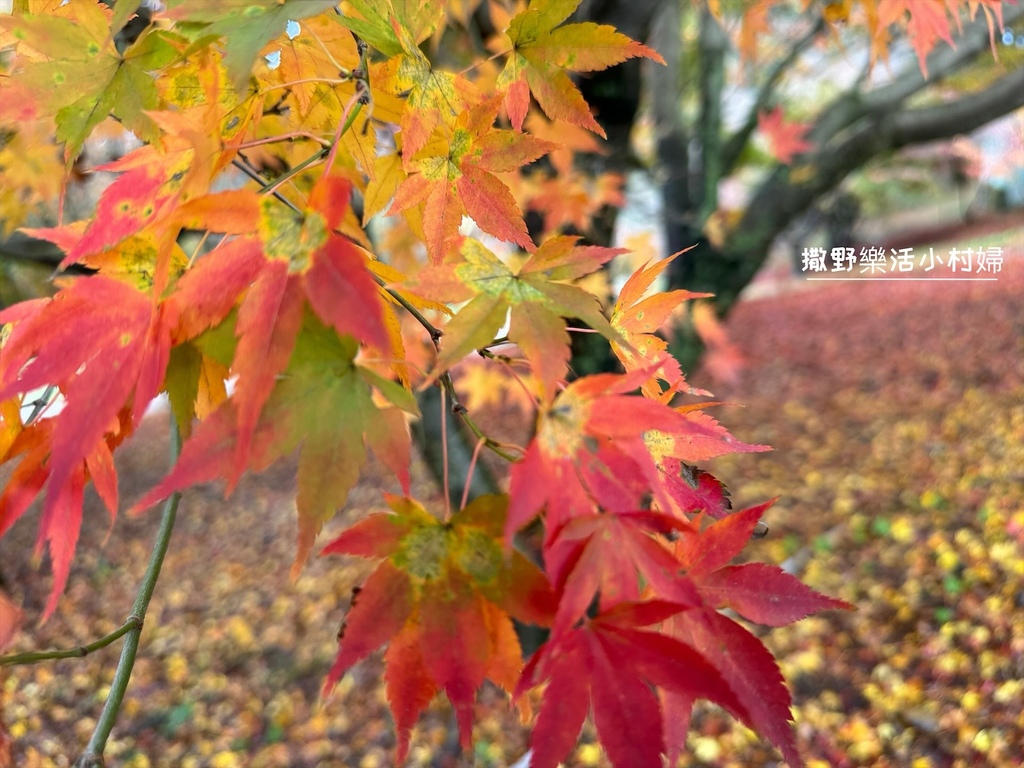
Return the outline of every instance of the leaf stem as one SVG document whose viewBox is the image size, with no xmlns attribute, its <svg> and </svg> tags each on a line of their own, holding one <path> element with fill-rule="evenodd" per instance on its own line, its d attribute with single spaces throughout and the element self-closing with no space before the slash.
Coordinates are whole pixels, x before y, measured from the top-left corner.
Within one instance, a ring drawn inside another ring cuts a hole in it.
<svg viewBox="0 0 1024 768">
<path fill-rule="evenodd" d="M 489 437 L 482 431 L 469 414 L 465 406 L 459 402 L 450 374 L 446 373 L 440 377 L 439 382 L 452 401 L 451 412 L 460 416 L 478 440 L 484 440 L 486 446 L 495 453 L 508 461 L 515 462 L 517 458 L 505 449 L 502 444 Z M 411 314 L 428 333 L 436 349 L 443 332 L 427 320 L 424 315 L 397 291 L 388 287 L 385 281 L 379 275 L 372 275 L 374 280 L 407 311 Z M 517 450 L 523 451 L 516 446 Z"/>
<path fill-rule="evenodd" d="M 54 385 L 48 385 L 44 391 L 37 399 L 31 412 L 25 422 L 26 427 L 36 421 L 41 415 L 52 403 L 59 389 Z"/>
<path fill-rule="evenodd" d="M 33 652 L 27 652 L 5 656 L 0 656 L 0 666 L 8 666 L 33 664 L 47 660 L 84 657 L 111 644 L 132 630 L 141 627 L 142 622 L 138 617 L 133 615 L 128 618 L 120 627 L 107 635 L 91 643 L 61 650 Z"/>
<path fill-rule="evenodd" d="M 131 675 L 140 641 L 141 633 L 147 610 L 161 570 L 175 522 L 180 496 L 178 492 L 169 497 L 164 506 L 158 534 L 143 578 L 126 625 L 134 620 L 134 626 L 127 630 L 121 654 L 107 699 L 85 750 L 76 763 L 74 768 L 93 768 L 104 765 L 103 753 L 108 739 L 116 721 Z M 177 460 L 181 449 L 181 436 L 172 414 L 171 419 L 171 464 Z"/>
<path fill-rule="evenodd" d="M 504 445 L 486 435 L 469 414 L 468 410 L 458 399 L 450 373 L 445 372 L 439 379 L 439 383 L 448 394 L 452 401 L 451 410 L 453 414 L 459 415 L 478 440 L 483 440 L 486 446 L 496 454 L 511 462 L 517 461 L 517 457 L 506 450 Z M 521 453 L 525 452 L 517 446 L 506 446 L 513 447 Z"/>
<path fill-rule="evenodd" d="M 432 342 L 436 346 L 438 341 L 442 335 L 442 331 L 427 320 L 426 317 L 399 292 L 388 287 L 386 281 L 378 275 L 371 273 L 371 277 L 420 324 L 429 334 Z"/>
<path fill-rule="evenodd" d="M 328 155 L 331 150 L 329 147 L 324 147 L 302 162 L 286 171 L 282 176 L 269 183 L 265 183 L 259 191 L 260 195 L 268 192 L 276 194 L 276 189 L 309 167 L 319 162 Z"/>
<path fill-rule="evenodd" d="M 270 137 L 244 142 L 235 146 L 236 150 L 244 150 L 253 148 L 259 146 L 283 142 L 291 142 L 299 140 L 308 140 L 319 144 L 323 147 L 330 147 L 330 142 L 314 134 L 304 131 L 296 131 Z"/>
</svg>

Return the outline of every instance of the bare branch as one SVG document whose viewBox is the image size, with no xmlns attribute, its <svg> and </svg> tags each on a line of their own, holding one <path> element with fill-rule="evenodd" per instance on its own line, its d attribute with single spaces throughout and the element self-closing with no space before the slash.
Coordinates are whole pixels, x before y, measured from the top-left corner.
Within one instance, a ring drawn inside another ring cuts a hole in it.
<svg viewBox="0 0 1024 768">
<path fill-rule="evenodd" d="M 722 174 L 729 175 L 757 125 L 758 114 L 770 105 L 779 81 L 805 50 L 826 30 L 827 26 L 823 17 L 819 17 L 807 32 L 795 42 L 785 56 L 774 65 L 758 92 L 755 101 L 745 122 L 725 143 L 722 152 Z"/>
<path fill-rule="evenodd" d="M 760 187 L 722 250 L 722 258 L 729 262 L 728 285 L 716 285 L 716 303 L 720 312 L 726 312 L 766 258 L 768 246 L 781 231 L 816 199 L 833 189 L 852 171 L 880 154 L 910 145 L 943 139 L 972 131 L 999 117 L 1024 106 L 1024 70 L 1017 70 L 999 79 L 986 89 L 941 106 L 911 109 L 882 114 L 866 121 L 844 140 L 809 157 L 807 161 L 811 171 L 800 184 L 792 180 L 789 167 L 779 166 Z"/>
<path fill-rule="evenodd" d="M 927 77 L 922 73 L 916 60 L 890 83 L 865 94 L 859 91 L 859 84 L 840 96 L 824 109 L 807 139 L 818 146 L 823 146 L 838 133 L 864 117 L 888 113 L 899 107 L 905 100 L 927 86 L 938 82 L 957 69 L 970 61 L 989 46 L 990 39 L 988 25 L 983 13 L 979 13 L 975 20 L 964 27 L 964 32 L 956 41 L 956 49 L 944 46 L 935 49 L 927 58 Z M 1024 18 L 1024 5 L 1004 7 L 1004 25 L 1008 26 Z"/>
</svg>

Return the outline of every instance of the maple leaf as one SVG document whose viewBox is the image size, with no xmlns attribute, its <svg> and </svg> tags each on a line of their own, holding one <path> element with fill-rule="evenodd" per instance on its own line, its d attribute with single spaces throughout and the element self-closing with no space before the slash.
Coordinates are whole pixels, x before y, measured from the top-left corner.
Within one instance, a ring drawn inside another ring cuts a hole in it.
<svg viewBox="0 0 1024 768">
<path fill-rule="evenodd" d="M 456 381 L 460 394 L 460 399 L 471 412 L 490 407 L 512 406 L 525 416 L 532 415 L 537 405 L 534 393 L 536 386 L 531 373 L 515 373 L 507 366 L 484 359 L 479 360 L 469 360 L 461 366 Z"/>
<path fill-rule="evenodd" d="M 683 373 L 677 360 L 667 352 L 667 341 L 654 335 L 668 320 L 679 305 L 685 300 L 707 297 L 711 294 L 678 290 L 657 293 L 644 298 L 645 294 L 660 274 L 679 253 L 651 265 L 645 264 L 627 279 L 613 308 L 610 322 L 627 343 L 612 340 L 612 349 L 627 371 L 655 368 L 654 375 L 640 387 L 645 396 L 667 402 L 679 391 L 688 391 Z M 668 387 L 663 393 L 658 380 L 664 381 Z"/>
<path fill-rule="evenodd" d="M 531 92 L 549 119 L 564 121 L 590 130 L 604 137 L 604 131 L 594 119 L 580 92 L 566 72 L 599 71 L 634 57 L 645 57 L 664 64 L 664 60 L 653 50 L 615 31 L 613 27 L 590 22 L 562 25 L 580 4 L 580 0 L 532 0 L 527 9 L 512 18 L 505 33 L 511 46 L 510 54 L 496 86 L 506 92 L 505 105 L 514 129 L 521 130 L 529 108 L 529 99 Z"/>
<path fill-rule="evenodd" d="M 238 377 L 235 394 L 238 428 L 234 471 L 227 476 L 231 488 L 249 462 L 248 451 L 259 416 L 278 375 L 289 362 L 303 319 L 303 308 L 307 302 L 320 319 L 339 333 L 384 350 L 391 348 L 377 286 L 366 268 L 363 257 L 347 239 L 335 233 L 347 212 L 351 185 L 339 176 L 325 174 L 311 192 L 308 207 L 301 215 L 282 210 L 272 198 L 261 198 L 252 192 L 231 192 L 205 196 L 183 206 L 175 216 L 186 225 L 205 224 L 215 231 L 242 232 L 257 228 L 259 237 L 243 236 L 213 251 L 179 282 L 177 300 L 172 296 L 188 329 L 177 337 L 185 342 L 223 319 L 243 292 L 235 331 L 239 338 L 231 368 Z"/>
<path fill-rule="evenodd" d="M 58 387 L 66 402 L 60 413 L 16 437 L 11 449 L 27 453 L 0 500 L 0 535 L 15 521 L 47 483 L 38 548 L 48 541 L 54 573 L 54 586 L 44 612 L 44 619 L 52 613 L 67 578 L 81 523 L 82 493 L 90 477 L 113 516 L 117 506 L 116 476 L 110 456 L 110 441 L 117 436 L 117 443 L 139 421 L 163 382 L 171 345 L 170 329 L 174 319 L 146 293 L 122 281 L 98 275 L 76 281 L 50 299 L 0 312 L 0 323 L 13 322 L 13 329 L 4 343 L 0 363 L 0 402 L 52 384 Z M 83 338 L 91 340 L 88 348 L 82 345 Z M 23 445 L 30 440 L 35 440 L 30 449 Z M 130 423 L 122 423 L 127 413 Z"/>
<path fill-rule="evenodd" d="M 544 235 L 562 231 L 569 226 L 586 232 L 595 215 L 605 206 L 621 207 L 626 203 L 622 193 L 623 177 L 617 174 L 603 174 L 596 179 L 583 175 L 574 169 L 550 178 L 542 174 L 534 174 L 526 181 L 528 208 L 544 215 Z"/>
<path fill-rule="evenodd" d="M 729 565 L 730 561 L 743 550 L 766 510 L 774 503 L 775 499 L 728 515 L 699 532 L 693 528 L 681 531 L 675 549 L 688 578 L 708 607 L 679 612 L 666 622 L 665 631 L 701 652 L 718 670 L 749 711 L 749 724 L 779 748 L 791 766 L 802 765 L 789 724 L 791 699 L 775 661 L 759 640 L 737 623 L 714 611 L 727 606 L 749 620 L 772 626 L 781 626 L 823 610 L 854 608 L 851 604 L 816 592 L 779 568 L 761 563 Z M 673 716 L 688 718 L 692 700 L 672 701 Z M 673 751 L 682 750 L 685 728 L 679 731 L 680 740 L 673 747 Z"/>
<path fill-rule="evenodd" d="M 355 524 L 323 548 L 322 555 L 347 554 L 370 558 L 386 558 L 365 582 L 347 617 L 339 641 L 339 650 L 325 683 L 324 694 L 328 694 L 351 666 L 388 641 L 392 642 L 385 656 L 387 693 L 398 731 L 397 762 L 405 762 L 412 726 L 435 693 L 443 689 L 455 708 L 464 749 L 470 749 L 473 699 L 486 677 L 510 691 L 521 669 L 521 652 L 508 615 L 533 624 L 549 625 L 554 600 L 544 575 L 516 551 L 507 556 L 500 545 L 508 499 L 502 496 L 482 496 L 443 523 L 410 498 L 386 497 L 395 514 L 376 513 Z"/>
<path fill-rule="evenodd" d="M 37 213 L 60 195 L 63 170 L 60 153 L 53 140 L 53 131 L 44 120 L 20 121 L 0 149 L 0 181 L 5 191 L 0 197 L 0 233 L 6 237 L 32 213 Z"/>
<path fill-rule="evenodd" d="M 922 74 L 927 77 L 926 59 L 928 55 L 940 39 L 955 48 L 952 37 L 945 5 L 933 0 L 879 0 L 877 8 L 878 23 L 883 28 L 897 22 L 905 24 L 909 40 L 917 56 Z"/>
<path fill-rule="evenodd" d="M 515 531 L 545 509 L 548 537 L 573 517 L 591 514 L 599 500 L 602 508 L 615 513 L 643 508 L 643 499 L 651 494 L 663 511 L 679 510 L 680 503 L 673 499 L 674 486 L 669 482 L 673 465 L 678 478 L 679 467 L 671 461 L 695 461 L 735 452 L 768 450 L 765 446 L 751 446 L 735 439 L 711 417 L 703 413 L 674 409 L 650 399 L 626 395 L 650 378 L 650 371 L 639 370 L 625 375 L 603 374 L 581 377 L 569 385 L 541 415 L 536 434 L 522 459 L 511 466 L 511 501 L 506 536 L 510 542 Z"/>
<path fill-rule="evenodd" d="M 410 3 L 391 0 L 349 0 L 347 12 L 339 21 L 372 47 L 389 57 L 408 52 L 403 37 L 411 41 L 416 46 L 432 35 L 436 30 L 445 10 L 445 4 L 434 0 Z"/>
<path fill-rule="evenodd" d="M 770 34 L 768 13 L 777 0 L 756 0 L 744 4 L 742 23 L 738 43 L 738 47 L 742 57 L 751 60 L 755 58 L 757 51 L 757 44 L 759 40 L 765 40 Z"/>
<path fill-rule="evenodd" d="M 14 104 L 19 119 L 30 119 L 34 116 L 55 116 L 58 140 L 65 143 L 65 158 L 68 169 L 80 153 L 85 140 L 99 123 L 111 113 L 145 141 L 156 141 L 159 137 L 157 126 L 145 111 L 158 108 L 160 101 L 152 72 L 159 70 L 177 57 L 180 38 L 151 26 L 122 53 L 117 52 L 110 34 L 110 11 L 105 5 L 88 0 L 71 0 L 66 16 L 0 16 L 0 28 L 11 32 L 31 58 L 35 58 L 5 84 L 5 103 Z"/>
<path fill-rule="evenodd" d="M 163 387 L 167 395 L 181 435 L 186 438 L 190 436 L 194 418 L 204 420 L 227 398 L 226 381 L 231 377 L 228 366 L 206 354 L 194 343 L 185 343 L 172 348 Z"/>
<path fill-rule="evenodd" d="M 404 157 L 409 158 L 421 149 L 437 126 L 450 126 L 455 117 L 480 101 L 475 87 L 464 77 L 436 68 L 419 49 L 419 43 L 434 33 L 444 15 L 444 4 L 436 1 L 420 3 L 402 3 L 397 6 L 390 0 L 360 0 L 352 5 L 362 19 L 350 14 L 341 18 L 341 22 L 371 45 L 391 58 L 373 68 L 373 87 L 395 96 L 405 97 L 406 103 L 400 118 Z"/>
<path fill-rule="evenodd" d="M 641 596 L 640 576 L 656 596 L 677 600 L 684 598 L 692 605 L 701 605 L 701 599 L 692 586 L 678 575 L 683 566 L 671 551 L 650 533 L 667 534 L 690 528 L 690 523 L 677 517 L 651 511 L 635 511 L 574 517 L 553 535 L 553 543 L 544 549 L 545 568 L 560 597 L 553 633 L 566 629 L 583 616 L 594 599 L 595 593 L 599 595 L 599 609 L 606 610 L 620 603 L 638 601 Z"/>
<path fill-rule="evenodd" d="M 768 140 L 770 153 L 781 163 L 790 164 L 795 155 L 813 149 L 814 145 L 804 140 L 804 136 L 811 126 L 800 123 L 791 123 L 783 121 L 782 108 L 778 107 L 771 111 L 758 115 L 758 127 Z"/>
<path fill-rule="evenodd" d="M 332 0 L 168 0 L 165 15 L 169 18 L 190 24 L 201 29 L 203 35 L 216 35 L 224 38 L 226 46 L 224 62 L 237 90 L 241 90 L 250 76 L 252 64 L 261 50 L 270 40 L 283 32 L 288 22 L 317 16 L 337 4 Z"/>
<path fill-rule="evenodd" d="M 53 613 L 67 582 L 82 523 L 82 506 L 85 487 L 91 479 L 113 522 L 118 504 L 117 478 L 111 451 L 124 435 L 109 435 L 100 439 L 61 476 L 54 477 L 50 460 L 56 425 L 54 419 L 46 419 L 25 429 L 12 446 L 4 462 L 23 455 L 0 496 L 0 538 L 25 513 L 34 499 L 48 482 L 47 495 L 39 525 L 34 555 L 40 556 L 45 545 L 49 553 L 53 577 L 53 584 L 39 622 L 45 622 Z"/>
<path fill-rule="evenodd" d="M 548 681 L 531 739 L 532 768 L 553 768 L 567 756 L 575 744 L 588 709 L 592 709 L 598 736 L 612 764 L 618 768 L 659 765 L 666 749 L 660 709 L 652 685 L 692 700 L 700 697 L 717 703 L 738 718 L 748 720 L 747 709 L 720 674 L 700 651 L 669 636 L 642 628 L 664 621 L 685 607 L 668 601 L 650 601 L 642 603 L 625 603 L 583 621 L 578 626 L 552 636 L 528 662 L 515 693 L 517 697 L 535 685 Z"/>
<path fill-rule="evenodd" d="M 574 172 L 573 158 L 575 154 L 607 155 L 607 150 L 595 136 L 586 130 L 574 125 L 546 120 L 538 112 L 532 112 L 526 118 L 525 125 L 529 134 L 538 138 L 554 142 L 559 146 L 549 154 L 549 160 L 560 177 L 568 176 Z"/>
<path fill-rule="evenodd" d="M 535 160 L 554 147 L 553 143 L 493 127 L 501 103 L 493 98 L 459 115 L 452 130 L 437 130 L 428 142 L 407 161 L 405 170 L 412 173 L 398 187 L 388 215 L 395 214 L 422 203 L 426 244 L 432 261 L 436 264 L 444 260 L 447 240 L 457 233 L 464 213 L 470 215 L 481 229 L 503 240 L 513 242 L 530 251 L 536 250 L 511 191 L 495 174 L 509 172 Z"/>
<path fill-rule="evenodd" d="M 469 301 L 445 327 L 437 362 L 431 375 L 431 381 L 473 351 L 490 344 L 510 313 L 509 338 L 520 347 L 536 373 L 547 402 L 555 396 L 557 382 L 566 375 L 570 353 L 568 332 L 563 318 L 579 318 L 610 339 L 618 337 L 602 314 L 594 296 L 577 287 L 557 282 L 582 277 L 624 251 L 620 249 L 577 245 L 578 237 L 563 236 L 549 239 L 528 259 L 517 268 L 509 267 L 477 240 L 465 237 L 460 251 L 464 261 L 435 267 L 420 278 L 417 288 L 426 296 L 446 301 Z"/>
<path fill-rule="evenodd" d="M 733 566 L 728 563 L 740 553 L 751 537 L 757 524 L 774 500 L 726 515 L 702 531 L 692 528 L 681 530 L 676 552 L 687 573 L 711 607 L 720 608 L 729 607 L 748 620 L 771 626 L 783 626 L 820 611 L 832 609 L 853 609 L 850 604 L 818 593 L 778 567 L 760 563 L 751 563 Z"/>
<path fill-rule="evenodd" d="M 152 398 L 158 393 L 170 350 L 169 320 L 150 296 L 122 282 L 98 275 L 77 281 L 51 299 L 36 306 L 36 311 L 16 324 L 0 355 L 0 401 L 49 385 L 58 385 L 67 403 L 57 417 L 49 466 L 51 482 L 60 487 L 76 464 L 94 447 L 126 405 L 133 405 L 134 421 L 138 422 Z M 0 324 L 9 321 L 8 311 L 0 312 Z M 82 339 L 90 339 L 89 347 L 83 350 Z"/>
<path fill-rule="evenodd" d="M 393 408 L 376 406 L 370 392 L 376 388 L 387 400 L 407 412 L 417 414 L 414 397 L 402 387 L 353 362 L 359 347 L 351 336 L 341 336 L 306 311 L 286 368 L 276 377 L 271 390 L 253 425 L 241 421 L 234 397 L 197 426 L 172 471 L 131 508 L 135 514 L 190 485 L 228 477 L 227 493 L 231 492 L 238 469 L 238 443 L 244 439 L 248 446 L 245 466 L 258 473 L 300 446 L 297 476 L 298 545 L 293 575 L 301 568 L 323 524 L 342 507 L 365 462 L 367 445 L 396 474 L 404 490 L 409 486 L 410 437 L 403 418 L 397 418 Z"/>
<path fill-rule="evenodd" d="M 356 91 L 354 78 L 343 84 L 338 83 L 340 67 L 350 71 L 360 66 L 354 38 L 344 24 L 345 17 L 324 14 L 305 20 L 295 32 L 289 31 L 285 40 L 273 40 L 268 47 L 280 52 L 280 61 L 276 68 L 261 74 L 260 80 L 288 88 L 284 92 L 287 102 L 296 108 L 299 125 L 314 126 L 316 130 L 328 130 L 327 120 L 318 120 L 313 113 L 319 103 L 328 98 L 331 102 L 331 110 L 323 110 L 323 118 L 332 113 L 335 121 L 340 117 L 343 105 Z"/>
</svg>

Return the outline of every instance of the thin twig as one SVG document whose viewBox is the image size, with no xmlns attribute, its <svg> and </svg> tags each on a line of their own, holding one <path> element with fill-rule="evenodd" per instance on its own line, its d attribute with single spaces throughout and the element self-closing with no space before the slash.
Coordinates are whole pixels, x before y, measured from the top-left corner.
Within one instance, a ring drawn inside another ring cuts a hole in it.
<svg viewBox="0 0 1024 768">
<path fill-rule="evenodd" d="M 287 201 L 275 191 L 279 187 L 309 167 L 319 163 L 330 151 L 329 147 L 324 147 L 316 153 L 297 165 L 292 167 L 279 178 L 264 184 L 259 191 L 261 194 L 266 193 L 271 193 L 280 200 Z M 289 200 L 287 204 L 294 209 L 294 204 L 291 204 Z"/>
<path fill-rule="evenodd" d="M 508 452 L 505 448 L 512 448 L 520 453 L 524 453 L 523 449 L 517 446 L 500 443 L 486 435 L 469 414 L 468 409 L 458 399 L 450 373 L 446 372 L 439 377 L 439 382 L 443 389 L 447 391 L 452 401 L 451 412 L 460 416 L 477 439 L 484 440 L 487 447 L 495 453 L 510 462 L 516 461 L 517 457 Z"/>
<path fill-rule="evenodd" d="M 233 146 L 238 150 L 245 150 L 265 145 L 284 142 L 293 142 L 299 140 L 308 140 L 319 144 L 324 147 L 330 147 L 330 142 L 314 134 L 304 131 L 296 131 L 241 143 Z"/>
<path fill-rule="evenodd" d="M 103 755 L 107 741 L 114 726 L 132 673 L 147 610 L 161 570 L 175 522 L 180 495 L 177 491 L 169 497 L 164 506 L 158 535 L 129 617 L 136 620 L 136 625 L 127 631 L 121 654 L 106 701 L 85 751 L 76 763 L 74 768 L 93 768 L 104 765 Z M 171 465 L 177 461 L 181 447 L 181 437 L 173 413 L 170 418 L 171 426 Z"/>
<path fill-rule="evenodd" d="M 466 507 L 468 500 L 475 468 L 482 448 L 486 446 L 486 438 L 480 438 L 475 445 L 467 472 L 463 493 L 460 505 L 460 511 Z"/>
<path fill-rule="evenodd" d="M 51 405 L 55 398 L 58 388 L 54 385 L 48 385 L 40 396 L 35 402 L 33 409 L 25 422 L 25 427 L 31 424 L 38 419 L 45 409 Z"/>
<path fill-rule="evenodd" d="M 129 632 L 142 626 L 142 621 L 139 617 L 132 615 L 118 629 L 103 637 L 91 643 L 67 649 L 36 652 L 27 652 L 5 656 L 0 656 L 0 666 L 27 665 L 49 660 L 84 657 L 111 644 Z"/>
<path fill-rule="evenodd" d="M 445 503 L 445 521 L 447 522 L 451 516 L 451 505 L 449 475 L 449 461 L 447 431 L 448 420 L 446 410 L 447 401 L 446 396 L 448 392 L 442 387 L 440 402 L 441 413 L 440 417 L 442 444 L 443 487 Z"/>
</svg>

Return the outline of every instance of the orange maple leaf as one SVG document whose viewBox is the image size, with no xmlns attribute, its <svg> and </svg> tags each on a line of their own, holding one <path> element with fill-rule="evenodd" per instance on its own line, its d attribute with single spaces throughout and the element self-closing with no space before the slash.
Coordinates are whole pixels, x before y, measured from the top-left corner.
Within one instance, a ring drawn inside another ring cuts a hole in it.
<svg viewBox="0 0 1024 768">
<path fill-rule="evenodd" d="M 781 108 L 777 107 L 770 112 L 758 114 L 758 127 L 768 140 L 770 152 L 779 162 L 786 164 L 791 163 L 795 155 L 813 149 L 814 145 L 804 140 L 804 136 L 810 128 L 809 124 L 784 122 Z"/>
<path fill-rule="evenodd" d="M 611 316 L 611 326 L 620 332 L 627 343 L 612 340 L 612 349 L 627 371 L 655 369 L 651 378 L 642 385 L 643 395 L 667 402 L 679 391 L 691 391 L 687 385 L 678 361 L 667 352 L 667 341 L 654 335 L 668 320 L 674 311 L 683 301 L 711 296 L 711 294 L 677 290 L 644 296 L 656 279 L 679 253 L 650 265 L 645 264 L 630 276 L 621 290 Z M 667 389 L 663 392 L 658 380 L 666 382 Z"/>
<path fill-rule="evenodd" d="M 438 129 L 422 149 L 413 155 L 406 167 L 412 173 L 398 188 L 388 214 L 394 214 L 423 203 L 423 226 L 429 255 L 435 264 L 444 260 L 448 239 L 457 233 L 464 213 L 473 218 L 482 230 L 503 240 L 513 242 L 530 251 L 535 250 L 518 206 L 510 190 L 495 174 L 513 171 L 539 158 L 556 146 L 550 142 L 493 127 L 501 104 L 497 98 L 493 98 L 459 115 L 452 129 Z"/>
<path fill-rule="evenodd" d="M 387 693 L 398 731 L 397 763 L 403 762 L 408 752 L 410 732 L 420 713 L 438 690 L 444 690 L 454 706 L 464 749 L 470 749 L 474 694 L 487 677 L 511 693 L 522 669 L 521 649 L 509 616 L 548 627 L 554 610 L 553 596 L 544 574 L 516 551 L 506 557 L 501 542 L 508 498 L 484 495 L 443 523 L 410 498 L 386 497 L 395 514 L 375 513 L 348 529 L 323 549 L 321 555 L 346 554 L 369 558 L 386 558 L 363 584 L 339 633 L 339 650 L 323 688 L 326 696 L 351 666 L 390 640 L 385 656 Z"/>
<path fill-rule="evenodd" d="M 611 340 L 618 336 L 601 312 L 596 298 L 579 287 L 558 282 L 584 277 L 624 250 L 618 249 L 577 245 L 578 237 L 562 236 L 547 240 L 535 254 L 517 268 L 508 266 L 476 239 L 466 238 L 461 249 L 462 261 L 443 265 L 428 271 L 420 278 L 418 290 L 430 298 L 451 302 L 469 301 L 445 327 L 437 363 L 431 375 L 431 381 L 475 350 L 490 344 L 510 313 L 509 338 L 521 348 L 539 380 L 546 402 L 554 398 L 557 383 L 566 375 L 570 354 L 569 339 L 564 318 L 579 318 Z"/>
<path fill-rule="evenodd" d="M 928 55 L 940 39 L 955 48 L 952 37 L 945 5 L 937 0 L 880 0 L 877 11 L 879 23 L 883 28 L 895 23 L 905 24 L 909 40 L 917 55 L 922 73 L 927 76 L 926 60 Z"/>
</svg>

